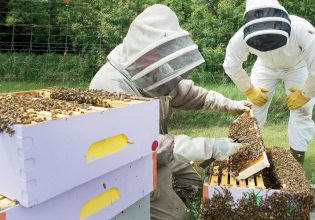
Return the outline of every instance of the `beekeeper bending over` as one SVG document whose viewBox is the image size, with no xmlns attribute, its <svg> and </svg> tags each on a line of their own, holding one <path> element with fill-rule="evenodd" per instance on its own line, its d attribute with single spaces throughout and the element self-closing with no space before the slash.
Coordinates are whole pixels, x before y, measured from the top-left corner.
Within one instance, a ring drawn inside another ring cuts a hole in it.
<svg viewBox="0 0 315 220">
<path fill-rule="evenodd" d="M 246 5 L 246 10 L 244 15 L 245 25 L 234 34 L 227 47 L 225 60 L 223 65 L 226 72 L 237 86 L 248 98 L 255 106 L 255 115 L 258 120 L 260 128 L 262 128 L 266 120 L 269 107 L 275 90 L 281 81 L 284 81 L 285 90 L 287 95 L 287 105 L 290 110 L 288 129 L 289 144 L 293 155 L 303 166 L 305 152 L 312 137 L 314 132 L 314 123 L 312 119 L 312 110 L 314 105 L 315 85 L 315 29 L 310 23 L 300 17 L 288 15 L 287 11 L 275 0 L 247 0 Z M 247 60 L 249 53 L 256 55 L 257 59 L 252 69 L 250 78 L 242 67 L 243 62 Z"/>
<path fill-rule="evenodd" d="M 190 38 L 188 33 L 180 27 L 178 19 L 173 11 L 166 6 L 157 4 L 147 8 L 131 24 L 128 32 L 122 43 L 115 48 L 108 56 L 108 61 L 97 73 L 91 82 L 90 89 L 101 89 L 114 92 L 125 93 L 143 97 L 160 97 L 160 140 L 158 152 L 158 188 L 151 196 L 151 219 L 161 219 L 180 220 L 189 219 L 190 215 L 181 199 L 172 188 L 172 176 L 176 183 L 180 185 L 182 190 L 202 185 L 200 177 L 188 162 L 197 161 L 213 158 L 219 160 L 223 160 L 238 150 L 241 145 L 232 142 L 227 138 L 191 138 L 185 135 L 173 136 L 167 134 L 167 120 L 170 107 L 187 110 L 193 110 L 200 109 L 225 112 L 229 111 L 238 112 L 249 111 L 249 101 L 233 101 L 218 93 L 195 86 L 192 81 L 185 79 L 193 69 L 202 64 L 204 60 L 198 49 L 197 45 Z"/>
</svg>

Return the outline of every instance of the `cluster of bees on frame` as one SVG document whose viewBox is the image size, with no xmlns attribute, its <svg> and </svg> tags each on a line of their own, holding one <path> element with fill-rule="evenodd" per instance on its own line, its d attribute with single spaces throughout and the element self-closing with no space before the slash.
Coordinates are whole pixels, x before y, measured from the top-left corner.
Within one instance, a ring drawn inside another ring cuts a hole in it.
<svg viewBox="0 0 315 220">
<path fill-rule="evenodd" d="M 68 88 L 63 87 L 59 88 L 55 88 L 51 89 L 51 93 L 50 97 L 53 99 L 56 99 L 70 101 L 74 101 L 80 104 L 82 103 L 96 105 L 94 106 L 111 107 L 110 104 L 106 103 L 107 102 L 103 100 L 119 100 L 124 101 L 128 100 L 132 97 L 128 94 L 114 93 L 101 90 L 92 90 L 81 88 Z"/>
<path fill-rule="evenodd" d="M 24 125 L 29 124 L 33 124 L 68 116 L 75 114 L 82 114 L 92 111 L 92 106 L 112 107 L 105 100 L 128 100 L 131 96 L 123 94 L 112 93 L 99 90 L 95 90 L 66 88 L 52 88 L 52 89 L 45 91 L 49 93 L 49 98 L 43 96 L 39 93 L 36 95 L 0 94 L 0 133 L 3 132 L 13 135 L 14 131 L 11 125 L 22 124 Z"/>
<path fill-rule="evenodd" d="M 246 146 L 240 149 L 237 153 L 230 157 L 231 171 L 236 175 L 245 168 L 248 162 L 257 159 L 263 152 L 265 150 L 256 118 L 248 113 L 244 113 L 235 121 L 230 125 L 229 130 L 229 138 L 236 142 L 247 144 Z"/>
</svg>

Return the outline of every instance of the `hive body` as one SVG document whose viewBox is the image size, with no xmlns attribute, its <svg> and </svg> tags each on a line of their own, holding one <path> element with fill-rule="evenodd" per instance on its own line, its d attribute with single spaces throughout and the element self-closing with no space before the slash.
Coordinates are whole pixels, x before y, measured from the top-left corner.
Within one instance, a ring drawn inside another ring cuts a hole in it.
<svg viewBox="0 0 315 220">
<path fill-rule="evenodd" d="M 92 111 L 88 111 L 78 114 L 64 115 L 53 119 L 48 117 L 42 122 L 29 124 L 9 125 L 14 130 L 13 134 L 4 131 L 0 133 L 0 171 L 1 175 L 0 188 L 0 194 L 16 200 L 25 207 L 33 207 L 65 192 L 142 158 L 152 155 L 152 144 L 158 140 L 159 122 L 159 105 L 158 100 L 132 101 L 127 102 L 119 100 L 117 105 L 113 108 L 93 107 Z M 25 92 L 17 95 L 31 95 L 37 96 L 39 92 Z M 116 100 L 110 102 L 115 105 Z"/>
<path fill-rule="evenodd" d="M 130 211 L 129 216 L 141 216 L 148 220 L 149 214 L 149 193 L 152 191 L 155 184 L 153 164 L 155 163 L 155 156 L 148 155 L 144 157 L 110 172 L 73 189 L 67 192 L 57 196 L 32 208 L 26 208 L 21 205 L 17 205 L 2 207 L 0 206 L 0 219 L 13 220 L 54 220 L 58 219 L 63 220 L 86 220 L 91 219 L 95 220 L 122 219 L 128 219 L 126 215 L 120 214 L 122 210 Z M 90 201 L 103 194 L 110 203 L 102 203 L 100 209 L 86 210 Z M 137 206 L 128 207 L 136 203 Z M 6 216 L 2 219 L 1 216 Z"/>
<path fill-rule="evenodd" d="M 271 166 L 265 169 L 261 172 L 245 180 L 236 180 L 233 176 L 229 175 L 229 172 L 226 167 L 220 168 L 221 164 L 212 164 L 211 171 L 203 187 L 203 203 L 202 220 L 213 219 L 240 219 L 244 218 L 253 219 L 309 219 L 310 214 L 313 201 L 313 193 L 302 168 L 298 162 L 294 159 L 289 150 L 281 148 L 273 148 L 267 150 L 267 154 L 270 161 Z"/>
</svg>

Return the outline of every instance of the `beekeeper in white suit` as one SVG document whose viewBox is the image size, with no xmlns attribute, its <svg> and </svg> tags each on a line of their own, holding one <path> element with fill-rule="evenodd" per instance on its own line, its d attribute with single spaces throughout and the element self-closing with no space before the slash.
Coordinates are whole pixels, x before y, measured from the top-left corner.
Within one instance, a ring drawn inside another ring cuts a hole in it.
<svg viewBox="0 0 315 220">
<path fill-rule="evenodd" d="M 276 88 L 283 80 L 287 96 L 287 105 L 290 110 L 288 129 L 289 144 L 293 155 L 303 166 L 305 152 L 312 137 L 314 132 L 314 123 L 312 119 L 312 110 L 314 105 L 315 85 L 315 29 L 310 23 L 300 17 L 288 15 L 287 11 L 275 0 L 248 0 L 246 3 L 246 10 L 244 14 L 245 24 L 242 28 L 238 30 L 230 40 L 226 50 L 226 57 L 223 65 L 226 72 L 238 87 L 248 98 L 255 106 L 255 115 L 258 120 L 261 129 L 266 121 L 268 110 L 271 100 Z M 252 69 L 250 78 L 243 68 L 242 65 L 250 53 L 256 55 L 257 59 Z"/>
<path fill-rule="evenodd" d="M 160 97 L 160 140 L 158 152 L 158 188 L 151 196 L 151 219 L 163 219 L 180 220 L 189 219 L 190 215 L 184 203 L 172 188 L 172 176 L 175 182 L 188 190 L 192 185 L 201 186 L 201 180 L 199 176 L 188 162 L 197 161 L 213 158 L 219 160 L 223 160 L 238 150 L 242 145 L 232 142 L 227 138 L 191 138 L 185 135 L 175 136 L 167 135 L 167 120 L 170 107 L 187 110 L 200 109 L 215 111 L 229 111 L 238 112 L 249 111 L 250 102 L 244 101 L 233 101 L 218 93 L 194 86 L 193 82 L 184 78 L 193 70 L 205 61 L 198 50 L 198 46 L 191 40 L 188 33 L 180 27 L 178 19 L 173 11 L 166 6 L 157 4 L 147 8 L 131 24 L 128 32 L 122 43 L 115 48 L 108 56 L 108 61 L 97 73 L 91 81 L 90 89 L 101 89 L 114 92 L 127 93 L 137 96 L 150 97 Z"/>
</svg>

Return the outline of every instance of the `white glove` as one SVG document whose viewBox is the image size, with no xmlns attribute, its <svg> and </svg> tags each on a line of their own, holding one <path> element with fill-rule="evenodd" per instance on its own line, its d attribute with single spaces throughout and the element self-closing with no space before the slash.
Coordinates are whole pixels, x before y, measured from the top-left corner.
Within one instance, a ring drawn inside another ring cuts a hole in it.
<svg viewBox="0 0 315 220">
<path fill-rule="evenodd" d="M 250 111 L 253 107 L 253 105 L 249 102 L 244 100 L 240 101 L 234 101 L 228 98 L 227 98 L 221 94 L 213 91 L 209 91 L 204 104 L 203 109 L 212 111 L 229 112 L 241 112 Z"/>
<path fill-rule="evenodd" d="M 229 103 L 228 110 L 230 112 L 248 112 L 252 110 L 253 108 L 253 104 L 248 101 L 244 100 L 240 101 L 232 101 Z"/>
<path fill-rule="evenodd" d="M 179 135 L 174 137 L 174 147 L 173 152 L 175 160 L 182 161 L 182 162 L 199 161 L 206 160 L 212 158 L 219 160 L 224 160 L 228 157 L 237 152 L 243 145 L 239 143 L 232 143 L 231 139 L 225 138 L 205 138 L 203 137 L 191 138 L 185 135 Z"/>
<path fill-rule="evenodd" d="M 213 153 L 212 158 L 217 159 L 215 160 L 223 161 L 229 157 L 230 156 L 234 154 L 244 145 L 240 143 L 236 143 L 231 140 L 232 139 L 226 138 L 216 138 L 213 147 Z"/>
</svg>

